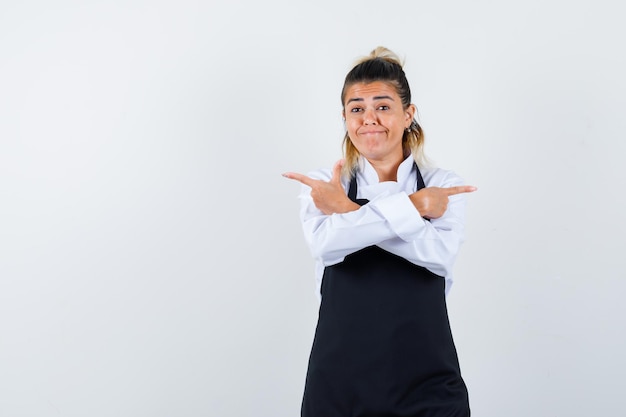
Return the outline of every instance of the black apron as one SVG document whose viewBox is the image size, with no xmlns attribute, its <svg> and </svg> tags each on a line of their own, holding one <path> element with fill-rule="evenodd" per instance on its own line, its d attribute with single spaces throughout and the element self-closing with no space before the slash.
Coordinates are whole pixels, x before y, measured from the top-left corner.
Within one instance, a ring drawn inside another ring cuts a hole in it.
<svg viewBox="0 0 626 417">
<path fill-rule="evenodd" d="M 302 417 L 466 417 L 470 415 L 467 390 L 462 378 L 448 319 L 443 278 L 377 246 L 370 246 L 345 257 L 343 262 L 325 268 L 321 291 L 322 296 L 317 327 L 309 361 L 301 412 Z M 367 200 L 356 200 L 357 184 L 354 176 L 350 184 L 348 197 L 362 206 Z M 417 190 L 425 186 L 416 164 Z"/>
</svg>

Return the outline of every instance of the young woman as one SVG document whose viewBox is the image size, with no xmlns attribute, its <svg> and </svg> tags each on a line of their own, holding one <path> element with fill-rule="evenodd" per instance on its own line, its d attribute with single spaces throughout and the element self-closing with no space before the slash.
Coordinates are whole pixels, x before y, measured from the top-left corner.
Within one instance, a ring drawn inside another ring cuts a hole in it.
<svg viewBox="0 0 626 417">
<path fill-rule="evenodd" d="M 316 260 L 317 287 L 321 302 L 317 327 L 310 357 L 302 405 L 302 417 L 470 416 L 467 390 L 462 378 L 448 319 L 445 297 L 451 286 L 453 265 L 463 239 L 464 229 L 465 193 L 475 191 L 475 187 L 463 185 L 462 179 L 451 171 L 426 167 L 423 163 L 423 131 L 415 119 L 416 107 L 411 102 L 410 88 L 398 57 L 386 48 L 378 47 L 347 74 L 341 96 L 346 132 L 344 139 L 344 160 L 337 162 L 332 170 L 320 170 L 310 174 L 284 173 L 285 177 L 302 182 L 301 217 L 305 238 Z"/>
</svg>

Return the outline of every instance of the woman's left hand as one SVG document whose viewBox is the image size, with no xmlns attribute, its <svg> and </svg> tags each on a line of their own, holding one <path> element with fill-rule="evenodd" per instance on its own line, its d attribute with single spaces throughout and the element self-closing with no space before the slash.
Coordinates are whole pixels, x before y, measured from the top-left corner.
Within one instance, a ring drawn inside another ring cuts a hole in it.
<svg viewBox="0 0 626 417">
<path fill-rule="evenodd" d="M 424 218 L 431 219 L 441 218 L 447 209 L 449 197 L 458 194 L 472 192 L 477 190 L 477 188 L 473 186 L 468 186 L 464 185 L 445 188 L 435 187 L 427 187 L 409 195 L 411 201 L 415 207 Z"/>
<path fill-rule="evenodd" d="M 283 174 L 284 177 L 296 180 L 307 186 L 311 187 L 311 196 L 316 207 L 326 215 L 337 213 L 345 213 L 357 210 L 361 207 L 349 199 L 346 194 L 340 180 L 342 167 L 344 161 L 340 160 L 334 165 L 332 176 L 329 182 L 321 180 L 314 179 L 302 174 L 289 172 Z"/>
</svg>

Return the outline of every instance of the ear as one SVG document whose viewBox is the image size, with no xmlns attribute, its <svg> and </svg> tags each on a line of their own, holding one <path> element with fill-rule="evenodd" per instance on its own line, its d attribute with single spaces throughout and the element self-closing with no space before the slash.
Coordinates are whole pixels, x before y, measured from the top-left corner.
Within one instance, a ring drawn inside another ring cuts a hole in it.
<svg viewBox="0 0 626 417">
<path fill-rule="evenodd" d="M 405 111 L 406 116 L 405 120 L 405 124 L 406 122 L 405 128 L 408 128 L 411 124 L 417 112 L 417 108 L 414 104 L 410 104 Z"/>
</svg>

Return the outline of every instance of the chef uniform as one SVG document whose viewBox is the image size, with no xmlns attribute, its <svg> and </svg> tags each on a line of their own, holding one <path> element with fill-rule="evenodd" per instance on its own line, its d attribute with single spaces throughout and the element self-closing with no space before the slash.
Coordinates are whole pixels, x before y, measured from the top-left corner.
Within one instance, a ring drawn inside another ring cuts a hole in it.
<svg viewBox="0 0 626 417">
<path fill-rule="evenodd" d="M 461 375 L 446 308 L 446 280 L 427 268 L 398 255 L 399 249 L 385 250 L 407 242 L 396 235 L 385 244 L 373 244 L 357 249 L 347 247 L 339 262 L 326 262 L 319 288 L 321 300 L 317 327 L 309 361 L 302 407 L 302 417 L 433 417 L 437 416 L 466 417 L 470 415 L 467 391 Z M 424 180 L 416 164 L 409 156 L 398 169 L 398 184 L 412 182 L 415 191 L 425 187 Z M 348 197 L 363 207 L 369 203 L 367 198 L 359 198 L 358 179 L 356 175 L 349 180 Z M 381 200 L 406 198 L 407 191 L 383 193 L 378 205 L 389 203 Z M 373 185 L 372 168 L 365 159 L 360 164 Z M 460 182 L 457 176 L 440 170 L 437 174 Z M 374 211 L 383 217 L 387 208 L 374 207 Z M 303 212 L 303 220 L 311 209 L 309 200 Z M 424 228 L 434 229 L 427 221 L 419 218 Z M 462 222 L 458 237 L 458 244 L 462 241 Z M 321 218 L 316 219 L 318 232 Z M 307 236 L 311 244 L 314 237 Z M 348 215 L 347 222 L 354 222 Z"/>
</svg>

